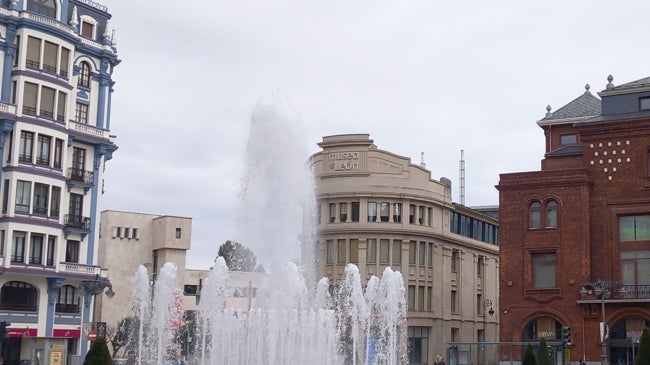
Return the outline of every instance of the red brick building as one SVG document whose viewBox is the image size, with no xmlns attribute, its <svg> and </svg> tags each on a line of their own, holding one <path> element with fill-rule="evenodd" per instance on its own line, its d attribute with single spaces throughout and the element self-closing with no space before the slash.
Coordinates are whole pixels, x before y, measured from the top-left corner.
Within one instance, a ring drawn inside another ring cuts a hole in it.
<svg viewBox="0 0 650 365">
<path fill-rule="evenodd" d="M 610 75 L 606 89 L 593 96 L 587 84 L 585 93 L 553 113 L 548 106 L 546 116 L 537 122 L 544 132 L 546 147 L 540 171 L 501 174 L 497 188 L 500 193 L 500 342 L 537 342 L 542 338 L 555 346 L 554 361 L 560 365 L 562 356 L 567 355 L 572 365 L 583 359 L 589 364 L 631 364 L 639 345 L 633 346 L 642 330 L 650 325 L 650 77 L 614 87 Z M 570 351 L 561 351 L 562 326 L 570 326 Z M 510 356 L 506 347 L 502 345 L 501 360 L 508 360 Z M 607 340 L 602 346 L 601 335 Z"/>
</svg>

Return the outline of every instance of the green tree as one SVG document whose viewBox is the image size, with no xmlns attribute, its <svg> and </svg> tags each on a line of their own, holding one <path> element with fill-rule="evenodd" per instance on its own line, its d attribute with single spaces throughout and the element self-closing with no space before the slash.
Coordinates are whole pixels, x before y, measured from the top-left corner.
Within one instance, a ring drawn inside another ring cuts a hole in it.
<svg viewBox="0 0 650 365">
<path fill-rule="evenodd" d="M 541 339 L 537 352 L 537 365 L 552 365 L 552 362 L 549 353 L 547 344 L 545 339 Z"/>
<path fill-rule="evenodd" d="M 257 259 L 252 251 L 238 242 L 234 242 L 229 240 L 219 247 L 218 255 L 224 258 L 229 270 L 234 271 L 243 271 L 250 272 L 255 271 Z"/>
<path fill-rule="evenodd" d="M 639 350 L 636 358 L 635 359 L 634 365 L 645 365 L 650 364 L 650 330 L 647 328 L 645 328 L 641 335 L 639 346 Z"/>
<path fill-rule="evenodd" d="M 522 365 L 538 365 L 536 357 L 531 345 L 529 344 L 526 348 L 525 352 L 524 353 L 522 361 Z"/>
<path fill-rule="evenodd" d="M 94 341 L 93 341 L 89 350 L 87 353 L 83 363 L 83 365 L 112 365 L 112 359 L 105 338 L 99 337 Z"/>
<path fill-rule="evenodd" d="M 183 316 L 183 324 L 178 328 L 177 333 L 177 341 L 180 346 L 181 350 L 181 354 L 185 355 L 186 359 L 193 355 L 197 344 L 197 340 L 196 336 L 197 334 L 196 311 L 186 311 Z"/>
</svg>

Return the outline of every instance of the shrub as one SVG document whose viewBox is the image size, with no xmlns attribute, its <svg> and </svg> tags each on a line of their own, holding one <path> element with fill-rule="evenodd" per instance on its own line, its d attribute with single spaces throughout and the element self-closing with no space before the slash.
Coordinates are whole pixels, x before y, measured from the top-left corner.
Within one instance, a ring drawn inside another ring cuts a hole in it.
<svg viewBox="0 0 650 365">
<path fill-rule="evenodd" d="M 112 360 L 105 338 L 100 337 L 93 341 L 89 350 L 87 353 L 83 363 L 83 365 L 112 365 Z"/>
</svg>

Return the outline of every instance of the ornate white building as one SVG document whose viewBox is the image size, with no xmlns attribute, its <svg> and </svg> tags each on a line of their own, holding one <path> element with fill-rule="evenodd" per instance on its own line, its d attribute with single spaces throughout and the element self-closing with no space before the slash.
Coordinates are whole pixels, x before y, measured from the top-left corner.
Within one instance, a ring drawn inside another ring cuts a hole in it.
<svg viewBox="0 0 650 365">
<path fill-rule="evenodd" d="M 32 363 L 79 364 L 90 346 L 83 336 L 84 329 L 91 330 L 93 297 L 110 286 L 105 269 L 98 265 L 99 216 L 105 163 L 117 148 L 109 132 L 113 69 L 119 62 L 112 38 L 108 8 L 89 0 L 1 0 L 0 5 L 0 152 L 2 158 L 0 185 L 2 196 L 0 223 L 0 320 L 9 323 L 1 352 L 5 365 L 18 365 L 23 359 Z"/>
<path fill-rule="evenodd" d="M 410 364 L 433 364 L 436 355 L 440 355 L 448 359 L 447 363 L 489 363 L 496 360 L 496 350 L 490 348 L 478 349 L 478 344 L 498 341 L 498 222 L 496 218 L 452 202 L 450 179 L 433 180 L 429 170 L 419 165 L 412 164 L 409 159 L 377 148 L 367 134 L 325 136 L 319 145 L 323 151 L 312 156 L 318 203 L 319 275 L 328 277 L 334 285 L 343 278 L 345 265 L 350 262 L 357 265 L 363 278 L 367 280 L 373 275 L 380 276 L 387 265 L 402 273 L 406 290 L 409 358 Z"/>
</svg>

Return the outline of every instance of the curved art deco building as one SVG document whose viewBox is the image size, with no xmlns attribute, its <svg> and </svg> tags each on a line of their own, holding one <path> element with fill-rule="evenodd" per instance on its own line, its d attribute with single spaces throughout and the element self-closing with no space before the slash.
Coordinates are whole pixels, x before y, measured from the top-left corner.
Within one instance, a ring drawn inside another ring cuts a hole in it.
<svg viewBox="0 0 650 365">
<path fill-rule="evenodd" d="M 101 335 L 102 325 L 92 325 L 92 303 L 94 296 L 110 288 L 106 271 L 97 265 L 99 216 L 102 192 L 104 164 L 117 148 L 109 132 L 113 68 L 119 63 L 109 23 L 111 16 L 105 6 L 89 0 L 1 0 L 0 5 L 0 153 L 2 160 L 0 172 L 1 209 L 0 220 L 0 319 L 7 326 L 1 351 L 5 365 L 28 363 L 81 364 L 89 346 L 88 333 Z"/>
<path fill-rule="evenodd" d="M 385 267 L 390 266 L 403 274 L 408 310 L 408 343 L 410 364 L 433 364 L 437 354 L 445 357 L 448 363 L 487 363 L 496 358 L 496 351 L 484 344 L 498 341 L 498 222 L 496 218 L 452 202 L 450 179 L 433 180 L 429 170 L 419 165 L 412 164 L 409 159 L 377 148 L 367 134 L 325 136 L 319 145 L 323 150 L 312 156 L 318 203 L 318 267 L 320 276 L 327 276 L 334 285 L 343 278 L 345 265 L 352 262 L 359 267 L 362 278 L 369 279 L 372 275 L 381 276 Z"/>
</svg>

